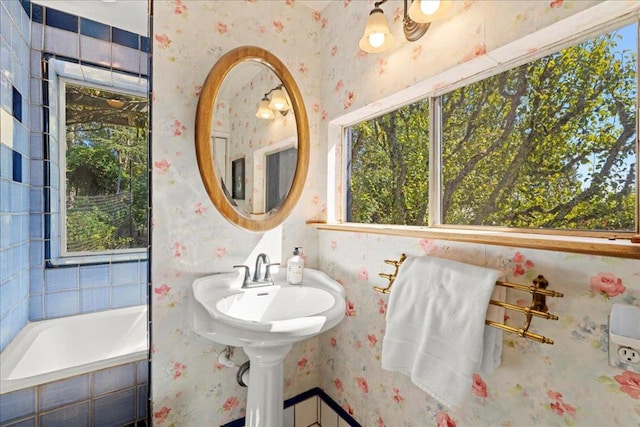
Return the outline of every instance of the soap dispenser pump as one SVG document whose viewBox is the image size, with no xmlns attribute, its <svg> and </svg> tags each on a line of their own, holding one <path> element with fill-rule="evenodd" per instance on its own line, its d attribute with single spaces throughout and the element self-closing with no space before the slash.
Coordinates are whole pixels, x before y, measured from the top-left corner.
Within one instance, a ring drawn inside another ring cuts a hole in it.
<svg viewBox="0 0 640 427">
<path fill-rule="evenodd" d="M 304 259 L 300 255 L 300 251 L 301 247 L 295 247 L 293 252 L 293 256 L 287 260 L 287 283 L 294 285 L 299 285 L 303 282 L 303 277 Z"/>
</svg>

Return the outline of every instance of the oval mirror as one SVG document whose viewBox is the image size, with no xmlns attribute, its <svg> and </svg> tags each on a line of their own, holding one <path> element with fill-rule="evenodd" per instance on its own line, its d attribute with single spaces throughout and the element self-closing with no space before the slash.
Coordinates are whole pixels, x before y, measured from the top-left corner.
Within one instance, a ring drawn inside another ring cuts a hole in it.
<svg viewBox="0 0 640 427">
<path fill-rule="evenodd" d="M 211 69 L 203 85 L 197 106 L 195 136 L 198 167 L 207 192 L 215 206 L 226 219 L 247 230 L 262 231 L 272 229 L 284 221 L 299 199 L 306 179 L 309 159 L 309 139 L 308 120 L 301 94 L 291 74 L 280 60 L 272 54 L 260 47 L 247 46 L 234 49 L 222 56 Z"/>
</svg>

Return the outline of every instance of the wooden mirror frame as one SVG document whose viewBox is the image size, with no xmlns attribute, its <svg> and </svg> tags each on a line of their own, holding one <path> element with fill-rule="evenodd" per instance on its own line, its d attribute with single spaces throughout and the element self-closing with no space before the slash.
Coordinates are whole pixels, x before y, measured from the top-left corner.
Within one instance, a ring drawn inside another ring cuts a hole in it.
<svg viewBox="0 0 640 427">
<path fill-rule="evenodd" d="M 233 49 L 222 56 L 212 68 L 206 78 L 200 94 L 197 106 L 195 128 L 195 138 L 197 162 L 201 177 L 209 197 L 218 210 L 227 220 L 244 229 L 252 231 L 266 231 L 274 228 L 285 220 L 300 198 L 308 172 L 310 145 L 308 119 L 301 93 L 293 77 L 283 63 L 274 55 L 260 47 L 244 46 Z M 215 170 L 211 139 L 214 105 L 224 79 L 237 65 L 246 61 L 256 61 L 262 63 L 280 79 L 289 95 L 296 122 L 298 145 L 298 154 L 295 173 L 291 187 L 285 199 L 274 212 L 263 214 L 263 218 L 250 218 L 239 213 L 231 204 L 221 188 L 220 179 Z"/>
</svg>

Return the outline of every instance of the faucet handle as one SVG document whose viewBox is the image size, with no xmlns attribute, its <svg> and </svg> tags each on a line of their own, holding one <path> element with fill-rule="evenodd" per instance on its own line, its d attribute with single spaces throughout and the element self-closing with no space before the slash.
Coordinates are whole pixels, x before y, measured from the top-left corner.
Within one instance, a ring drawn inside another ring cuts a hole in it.
<svg viewBox="0 0 640 427">
<path fill-rule="evenodd" d="M 271 275 L 270 272 L 270 267 L 274 266 L 278 266 L 281 264 L 277 262 L 274 263 L 269 263 L 266 265 L 266 269 L 264 279 L 266 281 L 272 281 Z"/>
<path fill-rule="evenodd" d="M 245 265 L 234 265 L 233 268 L 237 268 L 244 269 L 244 275 L 243 284 L 249 282 L 249 267 Z"/>
</svg>

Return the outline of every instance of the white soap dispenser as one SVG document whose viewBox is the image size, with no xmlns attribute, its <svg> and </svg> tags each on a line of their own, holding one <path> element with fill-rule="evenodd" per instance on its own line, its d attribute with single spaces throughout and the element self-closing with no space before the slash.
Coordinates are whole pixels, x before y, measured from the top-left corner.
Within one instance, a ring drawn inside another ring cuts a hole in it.
<svg viewBox="0 0 640 427">
<path fill-rule="evenodd" d="M 303 277 L 304 259 L 300 255 L 300 247 L 295 247 L 293 252 L 293 256 L 287 260 L 287 283 L 294 285 L 299 285 L 303 282 Z"/>
</svg>

